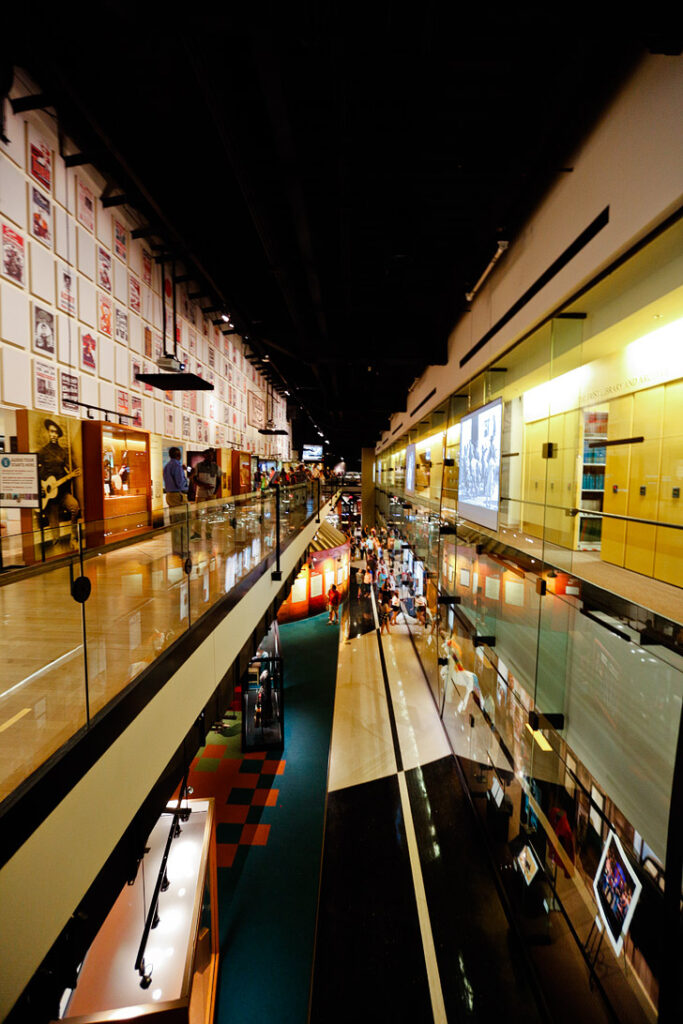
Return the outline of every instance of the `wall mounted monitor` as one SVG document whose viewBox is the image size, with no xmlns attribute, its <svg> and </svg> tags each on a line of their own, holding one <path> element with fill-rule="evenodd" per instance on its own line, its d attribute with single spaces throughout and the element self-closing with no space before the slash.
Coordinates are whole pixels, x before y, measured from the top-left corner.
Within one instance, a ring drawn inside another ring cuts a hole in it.
<svg viewBox="0 0 683 1024">
<path fill-rule="evenodd" d="M 302 461 L 321 461 L 323 458 L 323 445 L 314 445 L 304 444 L 302 450 Z"/>
<path fill-rule="evenodd" d="M 405 485 L 405 492 L 414 492 L 415 486 L 416 449 L 414 444 L 409 444 L 406 449 Z"/>
<path fill-rule="evenodd" d="M 458 512 L 463 518 L 494 531 L 498 529 L 498 519 L 500 496 L 501 439 L 502 425 L 502 400 L 499 399 L 462 418 L 460 425 L 461 430 L 458 493 Z"/>
<path fill-rule="evenodd" d="M 530 885 L 538 871 L 538 861 L 529 845 L 524 845 L 517 857 L 517 862 L 521 870 L 527 885 Z"/>
<path fill-rule="evenodd" d="M 640 895 L 642 885 L 631 867 L 621 844 L 615 833 L 611 832 L 607 838 L 593 883 L 593 888 L 601 917 L 606 927 L 607 934 L 617 956 L 620 952 Z"/>
</svg>

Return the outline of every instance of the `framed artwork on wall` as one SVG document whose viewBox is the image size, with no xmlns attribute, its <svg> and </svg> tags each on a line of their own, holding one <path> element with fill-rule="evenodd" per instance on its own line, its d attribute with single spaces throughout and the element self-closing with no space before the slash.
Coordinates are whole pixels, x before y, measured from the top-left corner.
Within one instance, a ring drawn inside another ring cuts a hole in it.
<svg viewBox="0 0 683 1024">
<path fill-rule="evenodd" d="M 53 313 L 34 302 L 33 307 L 33 350 L 47 355 L 54 356 L 55 352 L 55 318 Z"/>
<path fill-rule="evenodd" d="M 112 304 L 110 299 L 100 293 L 98 296 L 98 326 L 100 332 L 111 338 L 112 336 Z"/>
<path fill-rule="evenodd" d="M 95 220 L 95 205 L 94 194 L 87 184 L 82 179 L 77 178 L 76 189 L 77 187 L 77 220 L 90 232 L 94 232 Z"/>
<path fill-rule="evenodd" d="M 97 339 L 95 333 L 82 327 L 81 332 L 81 367 L 94 373 L 97 368 Z"/>
<path fill-rule="evenodd" d="M 70 315 L 74 315 L 76 302 L 75 291 L 75 279 L 74 274 L 70 268 L 62 265 L 58 265 L 57 270 L 57 308 L 61 311 Z"/>
<path fill-rule="evenodd" d="M 30 186 L 30 228 L 32 236 L 51 248 L 53 241 L 52 216 L 52 205 L 49 199 L 35 186 Z"/>
<path fill-rule="evenodd" d="M 127 231 L 125 227 L 121 222 L 114 218 L 113 223 L 115 255 L 124 262 L 127 262 Z"/>
<path fill-rule="evenodd" d="M 97 255 L 98 286 L 105 291 L 110 294 L 112 290 L 112 271 L 111 256 L 109 252 L 101 246 L 98 246 Z"/>
<path fill-rule="evenodd" d="M 31 177 L 47 191 L 51 193 L 52 179 L 52 152 L 48 143 L 29 126 L 28 137 L 28 170 Z"/>
<path fill-rule="evenodd" d="M 25 247 L 23 236 L 7 224 L 2 224 L 2 272 L 4 276 L 18 284 L 24 286 L 26 282 Z"/>
</svg>

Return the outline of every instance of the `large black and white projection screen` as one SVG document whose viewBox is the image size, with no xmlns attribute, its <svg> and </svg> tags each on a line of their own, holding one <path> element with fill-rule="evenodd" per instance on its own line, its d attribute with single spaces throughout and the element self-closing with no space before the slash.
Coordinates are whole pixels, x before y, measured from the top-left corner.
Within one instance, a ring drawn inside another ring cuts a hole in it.
<svg viewBox="0 0 683 1024">
<path fill-rule="evenodd" d="M 498 529 L 498 519 L 500 496 L 501 439 L 502 423 L 502 400 L 498 399 L 461 419 L 459 480 L 458 485 L 458 514 L 469 521 L 495 531 Z"/>
</svg>

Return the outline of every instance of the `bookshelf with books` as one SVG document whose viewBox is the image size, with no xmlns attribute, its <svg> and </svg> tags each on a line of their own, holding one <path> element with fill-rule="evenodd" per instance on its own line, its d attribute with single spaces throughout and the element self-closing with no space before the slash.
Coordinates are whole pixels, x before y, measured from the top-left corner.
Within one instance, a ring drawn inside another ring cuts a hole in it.
<svg viewBox="0 0 683 1024">
<path fill-rule="evenodd" d="M 603 443 L 607 438 L 608 411 L 606 407 L 598 407 L 583 411 L 583 432 L 581 480 L 581 488 L 579 498 L 578 529 L 576 546 L 578 550 L 601 550 L 602 518 L 599 514 L 603 508 L 605 476 L 606 450 Z"/>
</svg>

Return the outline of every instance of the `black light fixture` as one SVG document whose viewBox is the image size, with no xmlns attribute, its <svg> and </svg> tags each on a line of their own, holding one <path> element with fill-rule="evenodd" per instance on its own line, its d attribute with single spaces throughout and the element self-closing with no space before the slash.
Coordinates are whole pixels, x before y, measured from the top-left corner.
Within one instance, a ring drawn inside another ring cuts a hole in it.
<svg viewBox="0 0 683 1024">
<path fill-rule="evenodd" d="M 173 290 L 173 317 L 172 326 L 173 352 L 167 351 L 166 342 L 166 315 L 164 262 L 162 257 L 160 261 L 162 282 L 163 344 L 164 355 L 157 361 L 157 365 L 162 372 L 156 373 L 139 373 L 135 375 L 136 380 L 164 391 L 185 391 L 214 390 L 214 385 L 205 380 L 198 375 L 190 372 L 185 372 L 185 364 L 178 359 L 177 352 L 177 316 L 175 259 L 172 268 Z"/>
<path fill-rule="evenodd" d="M 258 431 L 261 435 L 271 436 L 280 435 L 288 435 L 288 430 L 281 428 L 276 428 L 273 417 L 272 398 L 272 382 L 271 382 L 268 390 L 267 401 L 270 396 L 270 416 L 267 420 L 266 424 L 263 428 L 259 428 Z"/>
</svg>

